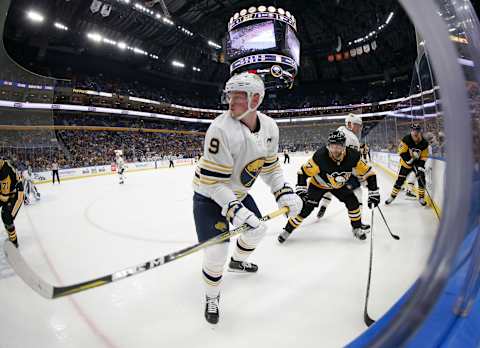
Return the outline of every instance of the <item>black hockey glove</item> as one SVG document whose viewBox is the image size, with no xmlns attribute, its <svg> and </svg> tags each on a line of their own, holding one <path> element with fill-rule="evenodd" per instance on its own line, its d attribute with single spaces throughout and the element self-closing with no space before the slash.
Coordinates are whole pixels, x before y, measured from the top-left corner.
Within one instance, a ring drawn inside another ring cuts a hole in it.
<svg viewBox="0 0 480 348">
<path fill-rule="evenodd" d="M 368 195 L 368 204 L 369 208 L 374 208 L 378 206 L 380 202 L 380 196 L 378 188 L 377 190 L 369 190 Z"/>
</svg>

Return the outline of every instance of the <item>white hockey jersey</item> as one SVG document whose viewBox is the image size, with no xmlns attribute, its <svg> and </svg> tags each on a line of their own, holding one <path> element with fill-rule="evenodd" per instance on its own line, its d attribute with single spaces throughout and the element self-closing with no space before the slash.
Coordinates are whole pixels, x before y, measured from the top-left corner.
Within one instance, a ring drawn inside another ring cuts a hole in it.
<svg viewBox="0 0 480 348">
<path fill-rule="evenodd" d="M 273 119 L 261 113 L 257 112 L 260 128 L 258 132 L 251 132 L 249 128 L 231 116 L 229 110 L 216 118 L 210 126 L 205 137 L 204 153 L 197 165 L 193 182 L 194 191 L 213 200 L 223 208 L 227 207 L 228 203 L 236 199 L 241 200 L 245 197 L 259 175 L 271 188 L 272 192 L 281 189 L 285 183 L 283 174 L 278 157 L 279 129 Z"/>
<path fill-rule="evenodd" d="M 122 157 L 117 157 L 116 160 L 117 169 L 118 171 L 122 169 L 125 169 L 125 163 Z"/>
<path fill-rule="evenodd" d="M 346 138 L 346 147 L 350 147 L 356 149 L 358 152 L 360 149 L 360 143 L 358 137 L 350 130 L 345 126 L 342 126 L 337 129 L 337 130 L 341 131 L 345 134 Z"/>
<path fill-rule="evenodd" d="M 30 174 L 29 170 L 23 170 L 22 172 L 22 176 L 26 182 L 32 180 L 32 178 Z"/>
</svg>

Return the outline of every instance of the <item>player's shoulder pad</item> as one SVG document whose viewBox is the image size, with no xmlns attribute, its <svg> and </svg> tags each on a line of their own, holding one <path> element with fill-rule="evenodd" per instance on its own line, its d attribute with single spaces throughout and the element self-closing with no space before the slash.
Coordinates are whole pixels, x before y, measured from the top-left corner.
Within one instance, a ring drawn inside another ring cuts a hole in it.
<svg viewBox="0 0 480 348">
<path fill-rule="evenodd" d="M 325 158 L 325 156 L 328 156 L 328 150 L 326 146 L 324 145 L 315 151 L 314 155 L 312 157 L 315 163 L 320 164 L 322 158 Z"/>
<path fill-rule="evenodd" d="M 225 129 L 227 127 L 231 127 L 235 124 L 235 120 L 230 116 L 229 112 L 225 112 L 216 117 L 210 125 L 208 129 L 209 131 L 212 127 L 213 128 Z"/>
<path fill-rule="evenodd" d="M 6 160 L 4 163 L 4 167 L 9 171 L 10 171 L 14 174 L 18 172 L 17 171 L 15 167 L 9 162 L 11 161 Z"/>
<path fill-rule="evenodd" d="M 429 143 L 426 139 L 422 137 L 422 139 L 421 143 L 422 149 L 424 149 L 428 148 L 429 144 Z"/>
<path fill-rule="evenodd" d="M 404 136 L 401 141 L 406 144 L 406 145 L 411 146 L 411 145 L 413 141 L 410 134 L 408 134 Z"/>
<path fill-rule="evenodd" d="M 259 118 L 261 125 L 261 127 L 267 127 L 276 131 L 278 131 L 278 126 L 275 120 L 271 117 L 263 113 L 259 112 L 257 112 L 257 117 Z"/>
<path fill-rule="evenodd" d="M 361 156 L 360 152 L 358 150 L 351 147 L 348 147 L 346 148 L 347 156 L 350 158 L 356 162 L 357 162 L 360 160 Z"/>
</svg>

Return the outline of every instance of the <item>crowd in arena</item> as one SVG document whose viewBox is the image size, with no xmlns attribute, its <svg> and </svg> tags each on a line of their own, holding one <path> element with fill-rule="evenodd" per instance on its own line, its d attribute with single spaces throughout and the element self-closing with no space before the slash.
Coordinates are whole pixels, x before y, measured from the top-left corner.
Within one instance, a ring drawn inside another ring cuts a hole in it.
<svg viewBox="0 0 480 348">
<path fill-rule="evenodd" d="M 16 163 L 29 163 L 35 171 L 44 171 L 49 169 L 54 161 L 58 163 L 60 169 L 110 164 L 115 160 L 114 150 L 123 150 L 124 157 L 127 162 L 137 162 L 162 159 L 172 156 L 179 158 L 193 158 L 200 155 L 203 149 L 202 145 L 203 139 L 201 135 L 176 134 L 175 133 L 129 132 L 69 130 L 57 130 L 56 134 L 58 141 L 49 147 L 0 147 L 0 154 Z"/>
<path fill-rule="evenodd" d="M 8 133 L 0 142 L 0 148 L 2 155 L 32 164 L 35 170 L 46 170 L 54 160 L 63 168 L 108 164 L 113 161 L 115 149 L 123 149 L 126 161 L 139 161 L 171 155 L 189 157 L 200 155 L 203 149 L 202 137 L 209 124 L 172 121 L 153 118 L 56 110 L 52 112 L 51 123 L 58 127 L 43 134 L 39 131 Z M 195 95 L 184 94 L 178 99 L 178 93 L 164 89 L 154 90 L 134 82 L 125 83 L 118 80 L 103 80 L 100 75 L 95 78 L 89 77 L 80 78 L 60 84 L 61 88 L 70 87 L 86 90 L 115 92 L 113 97 L 94 96 L 83 93 L 62 93 L 65 89 L 48 96 L 63 103 L 123 108 L 198 118 L 215 118 L 219 113 L 208 113 L 180 109 L 168 103 L 174 103 L 195 106 L 219 108 L 220 104 L 210 104 L 209 98 L 198 98 L 202 102 L 195 104 Z M 301 151 L 314 149 L 324 142 L 329 131 L 340 126 L 341 121 L 280 123 L 280 150 Z M 402 136 L 408 133 L 408 126 L 413 120 L 395 118 L 394 115 L 388 114 L 365 119 L 362 140 L 370 145 L 371 150 L 395 152 Z M 410 106 L 419 105 L 422 100 L 418 98 L 395 104 L 374 104 L 368 107 L 356 108 L 330 108 L 326 110 L 313 110 L 298 112 L 287 110 L 281 113 L 269 113 L 275 117 L 292 117 L 330 115 L 341 115 L 351 111 L 363 114 L 401 109 Z M 291 107 L 291 104 L 283 104 L 284 99 L 298 107 L 308 107 L 321 104 L 333 106 L 338 103 L 327 93 L 319 93 L 318 98 L 307 96 L 300 97 L 292 93 L 291 99 L 282 97 L 282 92 L 278 92 L 277 97 L 265 99 L 264 108 L 274 108 Z M 436 157 L 445 157 L 445 137 L 443 131 L 442 116 L 419 120 L 432 147 L 432 155 Z M 476 146 L 480 146 L 479 124 L 480 105 L 477 86 L 470 87 L 473 114 L 477 115 L 472 129 L 475 135 Z M 17 97 L 34 98 L 45 91 L 22 93 L 11 86 L 0 86 L 0 91 L 5 98 L 16 93 Z M 157 100 L 161 104 L 150 104 L 121 98 L 121 94 Z M 355 102 L 374 101 L 379 94 L 372 92 L 367 95 L 367 99 L 357 98 Z M 422 96 L 425 103 L 436 100 L 432 94 Z M 112 128 L 122 127 L 126 129 L 98 129 L 99 127 Z M 82 127 L 97 127 L 97 129 L 82 129 Z M 391 95 L 388 91 L 383 90 L 393 98 L 400 95 Z M 13 138 L 14 146 L 7 140 Z M 166 130 L 165 134 L 156 130 Z"/>
</svg>

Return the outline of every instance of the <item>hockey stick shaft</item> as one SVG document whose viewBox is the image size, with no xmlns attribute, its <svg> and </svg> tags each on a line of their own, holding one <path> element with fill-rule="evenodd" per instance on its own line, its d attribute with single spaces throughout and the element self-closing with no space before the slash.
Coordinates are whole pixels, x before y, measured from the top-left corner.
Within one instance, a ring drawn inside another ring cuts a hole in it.
<svg viewBox="0 0 480 348">
<path fill-rule="evenodd" d="M 104 276 L 67 286 L 55 286 L 50 284 L 38 277 L 34 271 L 30 268 L 21 255 L 16 247 L 9 241 L 5 241 L 4 250 L 8 261 L 19 277 L 35 291 L 45 298 L 50 299 L 57 298 L 81 292 L 98 287 L 133 276 L 152 269 L 194 253 L 212 245 L 220 243 L 228 239 L 251 229 L 250 225 L 244 224 L 233 230 L 223 233 L 210 239 L 169 254 L 115 272 Z M 288 213 L 288 208 L 284 207 L 261 218 L 261 221 L 267 221 L 284 214 Z"/>
<path fill-rule="evenodd" d="M 364 321 L 367 326 L 371 326 L 375 321 L 369 316 L 368 311 L 368 304 L 370 291 L 371 277 L 372 272 L 373 256 L 373 241 L 374 235 L 373 231 L 374 217 L 374 209 L 372 209 L 371 222 L 370 244 L 369 265 L 368 277 L 367 282 L 366 293 L 364 311 Z"/>
<path fill-rule="evenodd" d="M 392 232 L 383 213 L 379 206 L 377 206 L 378 209 L 385 224 L 387 228 L 389 233 L 393 239 L 398 240 L 400 239 L 400 237 Z"/>
</svg>

